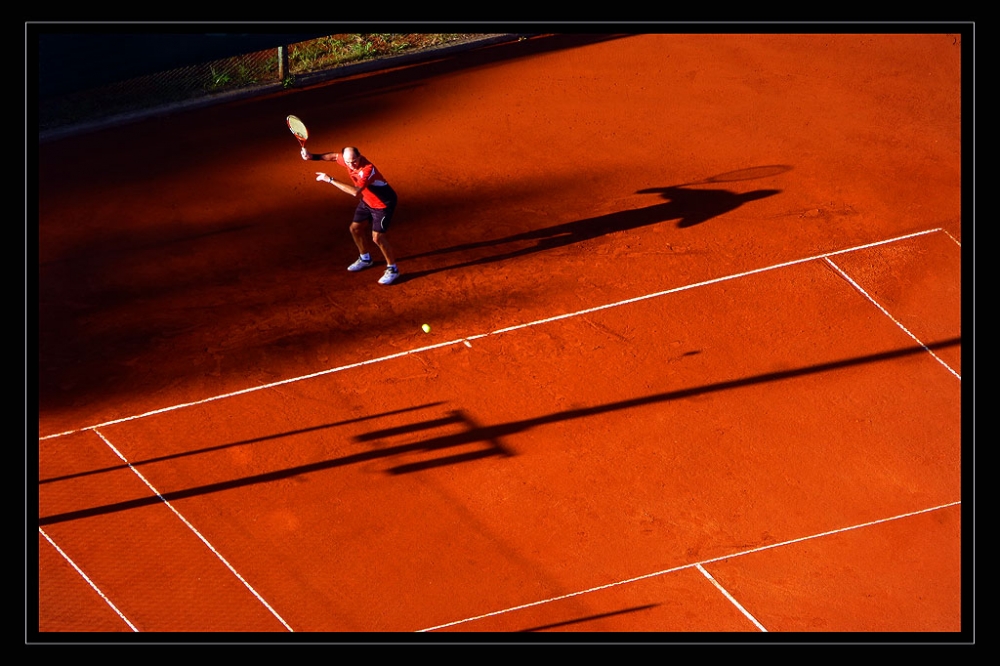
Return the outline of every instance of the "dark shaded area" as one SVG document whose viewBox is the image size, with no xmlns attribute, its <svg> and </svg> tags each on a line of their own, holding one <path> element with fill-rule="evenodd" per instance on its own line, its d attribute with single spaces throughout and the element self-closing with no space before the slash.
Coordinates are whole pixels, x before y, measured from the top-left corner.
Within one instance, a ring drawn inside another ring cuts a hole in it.
<svg viewBox="0 0 1000 666">
<path fill-rule="evenodd" d="M 127 24 L 122 27 L 97 24 L 90 33 L 78 26 L 28 26 L 26 30 L 26 60 L 28 99 L 49 110 L 42 133 L 74 133 L 64 127 L 66 110 L 60 104 L 72 95 L 87 97 L 87 91 L 135 78 L 245 55 L 345 32 L 357 27 L 344 24 L 331 25 L 324 32 L 298 31 L 285 33 L 253 32 L 254 26 L 239 26 L 240 32 L 208 32 L 206 25 L 156 24 L 147 27 Z M 618 38 L 623 35 L 534 35 L 502 30 L 502 26 L 489 26 L 495 30 L 483 39 L 471 39 L 384 57 L 337 65 L 295 76 L 295 87 L 306 87 L 335 79 L 447 58 L 468 50 L 488 51 L 488 62 Z M 99 95 L 88 102 L 78 99 L 71 105 L 73 122 L 82 124 L 79 130 L 112 125 L 125 121 L 124 114 L 141 117 L 160 113 L 155 107 L 177 103 L 178 99 L 156 101 L 157 94 L 149 91 L 138 99 L 154 98 L 143 104 L 135 99 L 121 107 L 121 100 L 111 104 Z M 497 51 L 486 48 L 505 43 L 530 44 L 529 50 Z M 482 26 L 455 26 L 446 26 L 463 34 L 475 35 Z M 88 116 L 95 105 L 112 118 L 108 120 Z M 197 103 L 204 95 L 190 100 L 190 95 L 180 95 L 184 103 Z M 392 32 L 393 25 L 379 25 L 380 32 Z M 413 26 L 394 26 L 401 32 L 412 31 Z M 163 96 L 170 89 L 165 85 L 156 92 Z M 356 32 L 369 30 L 374 26 L 361 26 Z M 279 90 L 282 84 L 276 81 L 272 87 Z M 238 86 L 228 92 L 239 93 Z"/>
<path fill-rule="evenodd" d="M 304 269 L 295 293 L 304 293 L 320 282 L 343 290 L 342 302 L 352 309 L 351 318 L 312 326 L 308 321 L 284 331 L 252 331 L 225 349 L 228 375 L 256 366 L 251 355 L 286 356 L 293 350 L 354 338 L 357 328 L 378 325 L 388 330 L 409 324 L 374 320 L 377 314 L 351 300 L 353 291 L 330 279 L 331 248 L 348 250 L 350 242 L 330 229 L 328 208 L 299 207 L 289 210 L 291 222 L 281 232 L 271 211 L 210 224 L 205 233 L 189 233 L 187 218 L 170 216 L 123 230 L 112 226 L 77 239 L 37 271 L 38 303 L 29 303 L 28 320 L 39 324 L 37 373 L 39 412 L 69 408 L 134 391 L 136 383 L 146 386 L 173 382 L 204 373 L 205 348 L 218 338 L 220 326 L 237 318 L 265 318 L 265 312 L 289 304 L 282 293 L 274 294 L 270 275 L 292 265 Z M 45 160 L 39 165 L 40 183 L 61 190 L 53 198 L 74 197 L 74 190 L 145 181 L 152 169 L 159 177 L 172 177 L 202 157 L 203 145 L 219 142 L 220 127 L 227 138 L 256 136 L 261 115 L 274 110 L 274 133 L 295 144 L 283 124 L 289 97 L 278 95 L 258 100 L 251 106 L 221 105 L 162 124 L 160 119 L 141 122 L 101 136 L 99 150 L 91 156 L 93 137 L 73 137 L 44 144 Z M 309 92 L 312 107 L 322 108 L 327 98 L 336 101 L 346 123 L 369 112 L 368 98 L 388 89 L 419 88 L 424 81 L 441 75 L 616 39 L 623 35 L 567 34 L 505 42 L 444 57 L 430 56 L 419 64 L 339 81 Z M 150 280 L 134 267 L 137 256 L 151 266 L 188 254 L 211 256 L 204 265 L 166 280 Z M 156 162 L 139 168 L 133 150 L 141 145 L 143 150 L 156 149 Z M 234 262 L 227 251 L 236 245 L 244 246 L 251 263 Z M 168 348 L 154 364 L 134 362 L 153 348 Z M 308 240 L 297 246 L 275 243 L 291 233 Z M 261 280 L 264 285 L 247 292 L 237 286 Z M 186 310 L 167 301 L 193 299 Z M 219 290 L 235 290 L 220 302 L 215 298 Z M 224 145 L 235 153 L 240 148 L 236 141 Z M 216 157 L 221 167 L 227 164 L 221 152 Z M 174 139 L 160 140 L 167 131 Z"/>
<path fill-rule="evenodd" d="M 42 97 L 86 90 L 135 77 L 271 49 L 325 36 L 331 32 L 273 33 L 262 32 L 218 33 L 207 32 L 204 25 L 198 26 L 153 24 L 152 26 L 128 25 L 117 28 L 112 25 L 101 25 L 92 32 L 79 32 L 87 26 L 29 26 L 29 56 L 32 44 L 37 49 L 39 93 Z"/>
<path fill-rule="evenodd" d="M 43 97 L 89 89 L 135 77 L 276 48 L 339 33 L 369 31 L 376 26 L 380 32 L 413 32 L 414 25 L 398 25 L 356 26 L 342 23 L 325 25 L 325 30 L 304 29 L 279 33 L 268 31 L 274 24 L 238 24 L 239 31 L 212 31 L 210 24 L 159 23 L 145 24 L 26 24 L 26 56 L 28 63 L 37 66 L 39 93 Z M 527 53 L 520 46 L 518 55 L 528 55 L 616 38 L 621 35 L 558 34 L 532 41 Z M 439 31 L 475 33 L 485 26 L 473 24 L 469 26 L 454 25 L 437 26 Z M 520 33 L 519 26 L 487 25 L 491 33 Z M 374 61 L 364 64 L 365 69 L 374 70 L 385 66 Z M 492 56 L 508 57 L 509 52 L 493 51 Z M 432 54 L 414 54 L 423 60 Z M 447 47 L 441 52 L 452 52 Z"/>
<path fill-rule="evenodd" d="M 433 452 L 486 442 L 487 447 L 395 467 L 386 472 L 390 474 L 401 474 L 498 455 L 514 456 L 501 442 L 501 438 L 543 425 L 659 403 L 688 398 L 762 383 L 786 380 L 871 363 L 889 361 L 961 344 L 960 337 L 923 346 L 916 346 L 843 360 L 667 392 L 585 408 L 566 410 L 528 419 L 491 426 L 480 426 L 460 410 L 454 410 L 446 417 L 366 433 L 357 437 L 357 441 L 366 442 L 379 441 L 387 437 L 411 434 L 451 424 L 465 425 L 467 429 L 461 432 L 403 445 L 385 447 L 318 462 L 202 486 L 44 517 L 39 518 L 39 525 L 43 526 L 126 510 L 248 486 L 271 482 L 359 463 L 415 452 Z M 273 439 L 282 435 L 273 435 L 261 439 Z M 253 443 L 260 440 L 248 440 L 239 444 Z"/>
</svg>

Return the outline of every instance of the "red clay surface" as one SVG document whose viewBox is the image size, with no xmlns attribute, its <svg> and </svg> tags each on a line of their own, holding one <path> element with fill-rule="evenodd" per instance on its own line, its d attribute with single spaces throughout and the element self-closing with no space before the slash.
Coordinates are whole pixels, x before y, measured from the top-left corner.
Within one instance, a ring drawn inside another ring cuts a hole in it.
<svg viewBox="0 0 1000 666">
<path fill-rule="evenodd" d="M 961 632 L 961 45 L 958 35 L 664 35 L 538 38 L 270 97 L 183 113 L 40 145 L 38 632 L 333 632 L 423 632 L 426 641 L 454 632 Z M 354 201 L 315 178 L 283 123 L 290 112 L 308 123 L 315 153 L 358 144 L 402 196 L 393 238 L 403 277 L 389 288 L 376 284 L 380 269 L 348 274 L 355 252 L 347 231 Z M 717 174 L 770 165 L 755 179 L 684 186 Z"/>
</svg>

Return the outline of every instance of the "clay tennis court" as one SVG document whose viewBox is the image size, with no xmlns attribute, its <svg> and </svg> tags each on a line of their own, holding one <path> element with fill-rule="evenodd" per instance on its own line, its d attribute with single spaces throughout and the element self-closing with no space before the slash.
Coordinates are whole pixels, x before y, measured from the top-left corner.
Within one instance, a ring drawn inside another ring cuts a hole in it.
<svg viewBox="0 0 1000 666">
<path fill-rule="evenodd" d="M 960 34 L 885 34 L 556 36 L 526 40 L 252 100 L 234 102 L 44 143 L 39 147 L 38 632 L 88 632 L 368 633 L 405 632 L 430 641 L 488 632 L 672 634 L 818 632 L 961 634 L 963 630 L 962 506 L 962 47 Z M 377 284 L 381 269 L 347 273 L 356 253 L 348 232 L 354 200 L 314 177 L 338 166 L 304 161 L 283 120 L 291 112 L 306 121 L 314 153 L 355 145 L 384 172 L 402 200 L 391 234 L 403 276 L 390 287 Z"/>
</svg>

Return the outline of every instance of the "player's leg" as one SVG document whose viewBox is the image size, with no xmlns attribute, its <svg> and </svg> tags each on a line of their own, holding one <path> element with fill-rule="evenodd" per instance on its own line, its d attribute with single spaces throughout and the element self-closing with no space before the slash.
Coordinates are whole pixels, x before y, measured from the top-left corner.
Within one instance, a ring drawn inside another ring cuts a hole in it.
<svg viewBox="0 0 1000 666">
<path fill-rule="evenodd" d="M 365 223 L 354 221 L 350 226 L 350 232 L 360 254 L 369 254 L 372 249 L 368 240 L 370 237 L 369 225 Z"/>
<path fill-rule="evenodd" d="M 398 270 L 395 259 L 395 255 L 387 233 L 395 206 L 393 205 L 385 209 L 372 211 L 372 240 L 382 253 L 386 261 L 387 267 L 385 272 L 378 282 L 382 284 L 391 284 L 398 276 Z"/>
<path fill-rule="evenodd" d="M 372 231 L 372 240 L 382 253 L 386 261 L 387 265 L 392 266 L 396 265 L 395 258 L 387 233 L 380 233 L 376 231 Z"/>
<path fill-rule="evenodd" d="M 373 263 L 371 256 L 369 229 L 371 221 L 371 214 L 367 207 L 362 202 L 356 209 L 353 220 L 350 226 L 350 232 L 359 253 L 359 258 L 347 268 L 350 271 L 355 272 L 371 266 Z"/>
</svg>

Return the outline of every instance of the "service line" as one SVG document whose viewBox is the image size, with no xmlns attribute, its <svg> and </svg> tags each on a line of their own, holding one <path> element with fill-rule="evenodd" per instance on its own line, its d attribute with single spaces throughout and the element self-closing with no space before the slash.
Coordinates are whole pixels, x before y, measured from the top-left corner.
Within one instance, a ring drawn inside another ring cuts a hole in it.
<svg viewBox="0 0 1000 666">
<path fill-rule="evenodd" d="M 81 428 L 43 436 L 39 440 L 47 440 L 178 410 L 297 382 L 441 348 L 462 344 L 471 346 L 470 341 L 604 310 L 680 292 L 818 260 L 943 231 L 940 227 L 901 236 L 807 257 L 656 292 L 568 313 L 502 328 L 486 333 L 472 335 L 449 341 L 426 346 L 282 380 L 190 402 L 178 404 Z"/>
</svg>

